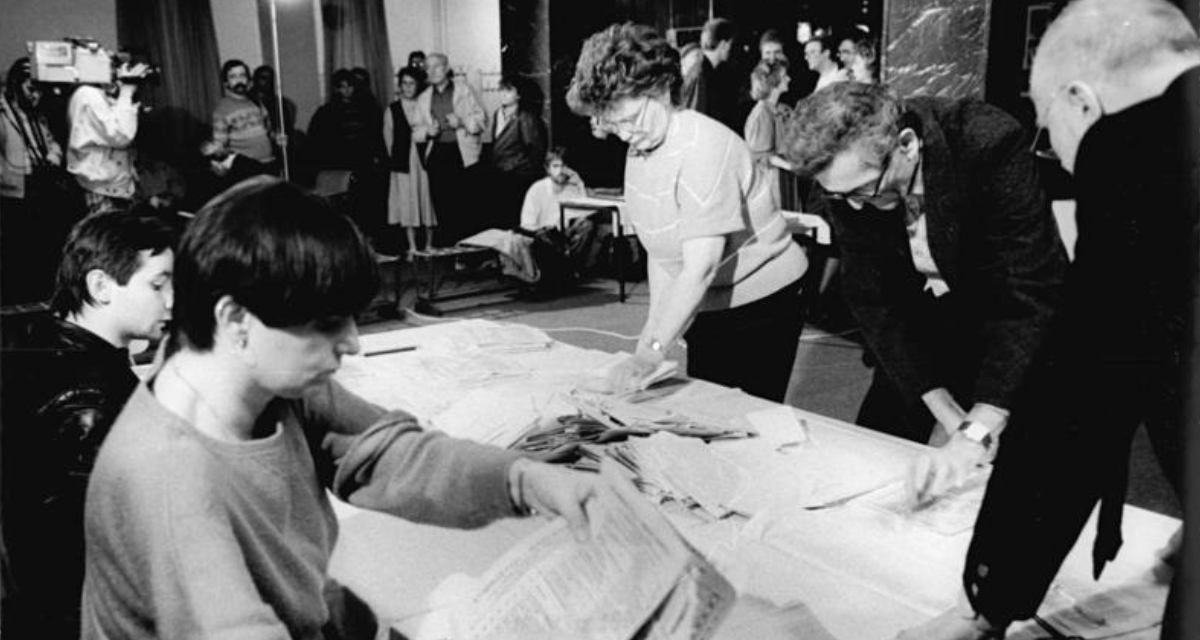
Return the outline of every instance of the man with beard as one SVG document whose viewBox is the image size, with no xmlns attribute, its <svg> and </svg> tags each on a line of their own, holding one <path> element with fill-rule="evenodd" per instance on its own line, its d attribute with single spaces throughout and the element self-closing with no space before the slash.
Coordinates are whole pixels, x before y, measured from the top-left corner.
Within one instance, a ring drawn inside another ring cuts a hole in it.
<svg viewBox="0 0 1200 640">
<path fill-rule="evenodd" d="M 214 162 L 214 171 L 219 175 L 227 175 L 231 180 L 237 177 L 246 177 L 258 173 L 274 173 L 275 158 L 270 135 L 270 116 L 266 109 L 250 97 L 250 70 L 247 64 L 240 60 L 234 59 L 226 62 L 222 67 L 221 75 L 224 88 L 224 95 L 215 107 L 212 117 L 212 141 L 204 146 L 203 154 Z"/>
</svg>

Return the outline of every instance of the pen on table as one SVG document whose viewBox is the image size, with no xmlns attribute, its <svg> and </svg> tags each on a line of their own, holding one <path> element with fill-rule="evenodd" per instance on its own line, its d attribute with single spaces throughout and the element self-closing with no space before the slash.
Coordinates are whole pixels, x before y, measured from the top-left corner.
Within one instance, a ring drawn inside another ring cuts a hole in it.
<svg viewBox="0 0 1200 640">
<path fill-rule="evenodd" d="M 364 353 L 364 357 L 368 357 L 389 354 L 412 351 L 416 350 L 418 346 L 412 345 L 405 346 L 401 346 L 392 348 L 382 349 Z"/>
</svg>

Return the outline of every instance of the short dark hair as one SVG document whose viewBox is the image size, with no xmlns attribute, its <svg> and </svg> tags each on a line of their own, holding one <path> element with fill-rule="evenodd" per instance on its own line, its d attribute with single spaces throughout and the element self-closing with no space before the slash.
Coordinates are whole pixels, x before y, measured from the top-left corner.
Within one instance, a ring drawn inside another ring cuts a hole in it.
<svg viewBox="0 0 1200 640">
<path fill-rule="evenodd" d="M 543 104 L 543 95 L 538 85 L 530 79 L 517 73 L 505 72 L 498 83 L 499 88 L 510 88 L 516 91 L 518 95 L 518 106 L 520 110 L 541 113 Z"/>
<path fill-rule="evenodd" d="M 273 80 L 275 76 L 275 71 L 273 67 L 267 64 L 263 64 L 255 68 L 251 76 L 254 80 L 262 75 L 269 74 Z"/>
<path fill-rule="evenodd" d="M 335 87 L 339 84 L 344 82 L 353 86 L 357 89 L 358 85 L 358 82 L 354 74 L 350 69 L 344 68 L 337 68 L 331 75 L 330 80 L 331 86 Z"/>
<path fill-rule="evenodd" d="M 16 59 L 10 66 L 5 77 L 4 96 L 11 102 L 15 101 L 21 94 L 21 86 L 25 81 L 31 77 L 31 63 L 29 57 L 25 56 Z"/>
<path fill-rule="evenodd" d="M 81 311 L 84 306 L 95 302 L 88 289 L 87 273 L 99 269 L 121 285 L 125 285 L 142 264 L 141 252 L 148 251 L 155 256 L 173 248 L 178 233 L 173 225 L 145 204 L 132 209 L 105 212 L 89 216 L 74 225 L 64 245 L 56 276 L 56 288 L 51 300 L 51 306 L 56 315 L 65 316 Z"/>
<path fill-rule="evenodd" d="M 545 166 L 548 168 L 553 159 L 561 161 L 565 164 L 566 160 L 567 150 L 565 146 L 558 145 L 547 150 L 545 157 Z"/>
<path fill-rule="evenodd" d="M 810 43 L 815 43 L 819 45 L 822 51 L 830 51 L 829 42 L 829 38 L 826 36 L 814 36 L 804 43 L 806 47 Z"/>
<path fill-rule="evenodd" d="M 774 43 L 779 44 L 782 46 L 784 43 L 778 31 L 774 29 L 768 29 L 760 36 L 759 43 L 759 47 L 767 43 Z"/>
<path fill-rule="evenodd" d="M 727 19 L 718 17 L 711 19 L 704 24 L 701 36 L 701 46 L 706 50 L 713 50 L 722 42 L 735 40 L 737 36 L 737 27 L 733 22 Z"/>
<path fill-rule="evenodd" d="M 423 89 L 425 85 L 425 77 L 424 73 L 417 69 L 412 67 L 405 66 L 400 68 L 396 75 L 398 85 L 404 77 L 408 77 L 414 80 L 417 86 L 417 93 L 419 94 Z"/>
<path fill-rule="evenodd" d="M 567 103 L 573 111 L 582 115 L 596 115 L 609 109 L 617 100 L 667 91 L 673 103 L 677 102 L 681 76 L 679 54 L 653 27 L 628 23 L 615 24 L 589 37 L 583 46 L 567 96 Z"/>
<path fill-rule="evenodd" d="M 884 85 L 842 81 L 814 93 L 798 103 L 786 122 L 781 147 L 781 155 L 795 166 L 797 173 L 812 175 L 825 170 L 836 156 L 853 147 L 860 146 L 871 156 L 870 160 L 879 163 L 896 145 L 903 122 L 903 104 L 894 92 Z"/>
<path fill-rule="evenodd" d="M 272 177 L 260 176 L 239 183 L 203 206 L 183 234 L 175 263 L 174 284 L 177 295 L 173 310 L 173 333 L 177 343 L 202 351 L 212 349 L 215 329 L 214 307 L 221 297 L 228 295 L 267 325 L 278 328 L 301 325 L 315 320 L 356 315 L 368 305 L 378 288 L 380 276 L 374 253 L 351 220 L 333 209 L 327 201 L 293 184 Z"/>
<path fill-rule="evenodd" d="M 221 81 L 223 85 L 226 83 L 229 73 L 234 69 L 238 67 L 244 68 L 248 77 L 251 75 L 251 70 L 248 64 L 239 59 L 230 59 L 223 64 L 221 70 Z"/>
</svg>

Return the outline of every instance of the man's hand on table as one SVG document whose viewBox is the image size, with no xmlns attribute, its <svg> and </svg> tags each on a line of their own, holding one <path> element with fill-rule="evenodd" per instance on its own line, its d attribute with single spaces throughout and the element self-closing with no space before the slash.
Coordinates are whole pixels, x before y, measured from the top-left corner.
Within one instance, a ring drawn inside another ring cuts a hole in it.
<svg viewBox="0 0 1200 640">
<path fill-rule="evenodd" d="M 509 471 L 510 494 L 516 507 L 547 517 L 560 516 L 566 520 L 576 539 L 582 542 L 589 538 L 588 504 L 593 501 L 615 499 L 609 486 L 597 475 L 569 470 L 544 463 L 522 458 L 512 464 Z"/>
<path fill-rule="evenodd" d="M 943 447 L 921 454 L 910 466 L 905 487 L 909 502 L 914 505 L 920 505 L 964 484 L 978 469 L 990 460 L 989 450 L 982 445 L 968 439 L 961 434 L 955 434 Z"/>
</svg>

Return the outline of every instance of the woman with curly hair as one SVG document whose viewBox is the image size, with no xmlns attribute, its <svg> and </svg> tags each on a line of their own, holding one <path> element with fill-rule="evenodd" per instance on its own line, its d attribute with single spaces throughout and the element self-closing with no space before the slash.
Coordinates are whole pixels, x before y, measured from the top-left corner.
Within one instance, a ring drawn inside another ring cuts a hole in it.
<svg viewBox="0 0 1200 640">
<path fill-rule="evenodd" d="M 626 210 L 647 253 L 651 306 L 634 355 L 613 368 L 609 381 L 613 392 L 636 388 L 663 361 L 665 352 L 680 338 L 687 339 L 689 375 L 738 388 L 764 398 L 780 401 L 785 397 L 802 323 L 798 286 L 807 263 L 775 207 L 769 183 L 755 169 L 750 149 L 734 132 L 707 116 L 677 107 L 681 70 L 677 52 L 653 28 L 628 23 L 612 26 L 591 36 L 584 45 L 567 98 L 572 110 L 591 117 L 594 128 L 619 137 L 630 146 L 625 172 Z"/>
</svg>

